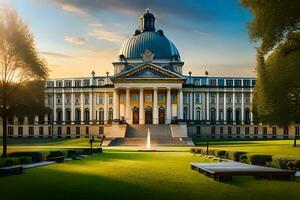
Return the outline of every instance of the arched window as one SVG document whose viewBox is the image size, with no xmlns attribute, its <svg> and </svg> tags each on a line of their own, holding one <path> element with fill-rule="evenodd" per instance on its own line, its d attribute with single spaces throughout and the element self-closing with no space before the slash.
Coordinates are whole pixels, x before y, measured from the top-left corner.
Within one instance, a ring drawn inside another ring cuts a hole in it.
<svg viewBox="0 0 300 200">
<path fill-rule="evenodd" d="M 184 121 L 187 121 L 188 119 L 189 112 L 188 114 L 188 108 L 186 107 L 184 107 L 183 118 Z"/>
<path fill-rule="evenodd" d="M 56 122 L 57 124 L 61 124 L 62 122 L 62 111 L 60 108 L 56 110 Z"/>
<path fill-rule="evenodd" d="M 71 122 L 71 109 L 67 108 L 69 109 L 66 109 L 65 116 L 66 114 L 65 118 L 66 120 L 66 124 L 70 124 Z"/>
<path fill-rule="evenodd" d="M 196 110 L 196 121 L 200 122 L 202 120 L 201 113 L 202 115 L 202 111 L 201 108 L 197 107 Z"/>
<path fill-rule="evenodd" d="M 110 124 L 113 120 L 113 109 L 111 108 L 109 108 L 109 113 L 108 120 Z"/>
<path fill-rule="evenodd" d="M 210 120 L 211 124 L 215 124 L 216 122 L 216 109 L 215 108 L 211 108 L 210 115 Z"/>
<path fill-rule="evenodd" d="M 227 124 L 232 124 L 233 120 L 233 115 L 232 110 L 233 109 L 229 108 L 227 110 Z"/>
<path fill-rule="evenodd" d="M 235 116 L 236 124 L 241 124 L 241 109 L 239 108 L 238 107 L 235 111 Z"/>
<path fill-rule="evenodd" d="M 245 124 L 250 124 L 251 123 L 250 114 L 250 110 L 251 109 L 247 108 L 245 110 Z"/>
<path fill-rule="evenodd" d="M 76 110 L 75 108 L 75 122 L 76 124 L 80 124 L 81 120 L 81 111 L 78 107 Z"/>
</svg>

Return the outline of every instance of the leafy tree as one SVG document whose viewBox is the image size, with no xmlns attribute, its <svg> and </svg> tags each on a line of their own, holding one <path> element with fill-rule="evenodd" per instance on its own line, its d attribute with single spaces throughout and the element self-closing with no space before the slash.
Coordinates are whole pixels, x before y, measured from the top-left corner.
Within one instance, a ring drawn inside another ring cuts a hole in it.
<svg viewBox="0 0 300 200">
<path fill-rule="evenodd" d="M 17 114 L 23 113 L 38 112 L 43 107 L 44 101 L 39 98 L 43 95 L 43 81 L 46 77 L 48 72 L 45 61 L 40 57 L 35 47 L 33 34 L 31 34 L 26 25 L 17 15 L 15 11 L 7 7 L 0 7 L 0 92 L 0 105 L 1 109 L 0 114 L 3 124 L 3 157 L 7 157 L 7 119 Z"/>
</svg>

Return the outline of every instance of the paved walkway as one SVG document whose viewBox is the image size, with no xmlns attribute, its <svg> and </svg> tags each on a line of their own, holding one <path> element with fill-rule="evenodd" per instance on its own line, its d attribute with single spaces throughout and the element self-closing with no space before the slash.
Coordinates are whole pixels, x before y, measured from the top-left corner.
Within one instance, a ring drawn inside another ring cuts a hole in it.
<svg viewBox="0 0 300 200">
<path fill-rule="evenodd" d="M 42 161 L 42 162 L 27 164 L 20 165 L 21 167 L 22 165 L 24 169 L 27 169 L 37 167 L 48 165 L 56 163 L 57 162 L 51 161 Z"/>
</svg>

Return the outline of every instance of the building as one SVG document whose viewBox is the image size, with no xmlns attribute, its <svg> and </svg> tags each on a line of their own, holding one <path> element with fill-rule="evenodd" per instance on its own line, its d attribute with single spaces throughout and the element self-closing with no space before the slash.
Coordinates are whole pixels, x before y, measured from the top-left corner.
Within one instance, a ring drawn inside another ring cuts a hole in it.
<svg viewBox="0 0 300 200">
<path fill-rule="evenodd" d="M 253 124 L 253 116 L 251 110 L 252 94 L 255 83 L 255 78 L 230 77 L 210 77 L 207 72 L 204 76 L 194 76 L 191 72 L 187 75 L 181 74 L 184 63 L 177 48 L 166 36 L 163 31 L 155 29 L 155 17 L 148 10 L 141 16 L 141 29 L 135 31 L 133 35 L 126 41 L 121 49 L 117 60 L 112 63 L 114 67 L 114 75 L 98 76 L 93 71 L 90 77 L 72 78 L 47 80 L 45 88 L 46 95 L 45 104 L 53 111 L 45 116 L 37 116 L 33 118 L 18 119 L 14 118 L 8 128 L 8 135 L 12 137 L 87 137 L 91 135 L 97 136 L 102 134 L 112 138 L 125 138 L 128 127 L 134 124 L 153 124 L 152 127 L 162 124 L 169 126 L 173 137 L 249 138 L 290 138 L 299 133 L 299 126 L 293 126 L 288 129 L 283 129 L 279 127 Z"/>
</svg>

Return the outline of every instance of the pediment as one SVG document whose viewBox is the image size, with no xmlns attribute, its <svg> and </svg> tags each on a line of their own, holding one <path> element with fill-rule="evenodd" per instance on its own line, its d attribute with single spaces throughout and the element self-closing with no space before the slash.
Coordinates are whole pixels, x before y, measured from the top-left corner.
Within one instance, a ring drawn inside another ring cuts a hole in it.
<svg viewBox="0 0 300 200">
<path fill-rule="evenodd" d="M 113 79 L 158 79 L 183 79 L 183 77 L 182 76 L 178 74 L 162 68 L 158 66 L 151 63 L 147 63 L 140 66 L 136 67 L 135 68 L 116 75 L 115 75 Z"/>
</svg>

